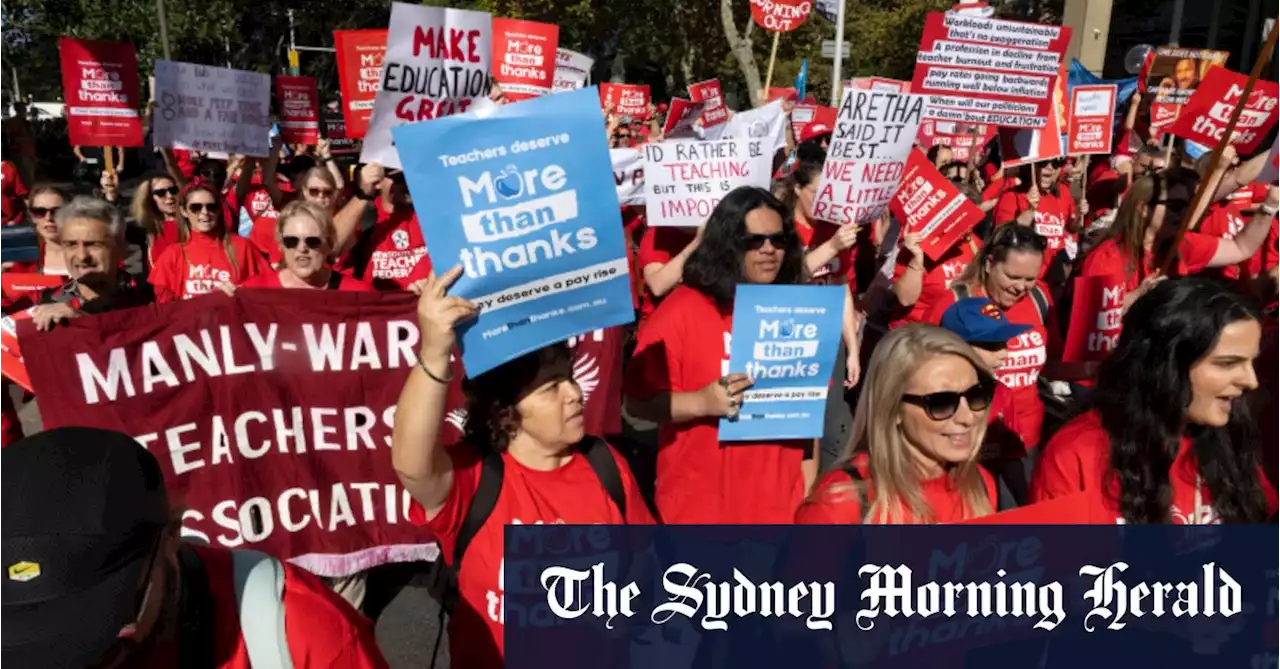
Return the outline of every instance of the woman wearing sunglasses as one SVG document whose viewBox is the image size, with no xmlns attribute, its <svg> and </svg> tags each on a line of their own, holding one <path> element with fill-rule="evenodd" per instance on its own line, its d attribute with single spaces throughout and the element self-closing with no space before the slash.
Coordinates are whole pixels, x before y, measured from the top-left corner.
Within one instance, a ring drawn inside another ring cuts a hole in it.
<svg viewBox="0 0 1280 669">
<path fill-rule="evenodd" d="M 375 290 L 370 285 L 332 269 L 330 263 L 335 235 L 332 219 L 328 211 L 320 205 L 308 201 L 295 200 L 284 207 L 277 222 L 277 238 L 283 265 L 278 271 L 263 272 L 243 282 L 240 287 L 323 289 L 362 292 Z"/>
<path fill-rule="evenodd" d="M 978 463 L 995 385 L 982 360 L 955 334 L 930 325 L 910 324 L 891 331 L 874 350 L 856 412 L 851 439 L 838 467 L 824 476 L 815 491 L 795 514 L 795 522 L 802 524 L 923 524 L 955 522 L 990 514 L 996 505 L 995 481 Z"/>
<path fill-rule="evenodd" d="M 998 224 L 1014 222 L 1031 227 L 1046 240 L 1045 259 L 1041 275 L 1047 271 L 1057 253 L 1066 249 L 1069 258 L 1074 259 L 1077 246 L 1077 236 L 1081 222 L 1087 211 L 1087 205 L 1082 201 L 1078 203 L 1072 198 L 1069 189 L 1060 180 L 1065 159 L 1038 162 L 1027 168 L 1030 172 L 1030 178 L 1021 179 L 1023 186 L 1005 191 L 996 204 L 994 221 Z"/>
<path fill-rule="evenodd" d="M 146 258 L 148 267 L 153 266 L 167 248 L 178 241 L 178 218 L 179 210 L 178 197 L 180 190 L 177 182 L 168 175 L 155 175 L 140 183 L 134 195 L 130 209 L 131 218 L 146 232 Z"/>
<path fill-rule="evenodd" d="M 166 249 L 156 261 L 149 280 L 155 289 L 157 304 L 186 299 L 218 290 L 229 292 L 245 279 L 270 270 L 270 266 L 249 241 L 231 232 L 227 226 L 220 195 L 212 185 L 197 179 L 185 186 L 180 199 L 182 218 L 179 224 L 178 243 Z"/>
<path fill-rule="evenodd" d="M 38 273 L 56 275 L 70 275 L 61 247 L 58 243 L 58 230 L 55 220 L 56 213 L 71 199 L 62 189 L 49 185 L 36 185 L 27 196 L 26 221 L 31 223 L 35 231 L 40 258 L 34 262 L 16 262 L 4 264 L 3 271 L 18 273 Z"/>
<path fill-rule="evenodd" d="M 656 506 L 665 523 L 789 523 L 815 471 L 802 472 L 802 462 L 814 446 L 813 440 L 719 443 L 719 418 L 736 415 L 751 381 L 744 374 L 728 374 L 734 296 L 739 284 L 793 284 L 803 281 L 803 250 L 796 235 L 792 213 L 763 188 L 741 187 L 729 193 L 710 214 L 700 243 L 685 264 L 682 284 L 671 291 L 640 330 L 635 352 L 625 379 L 628 411 L 635 416 L 661 425 L 657 463 Z"/>
<path fill-rule="evenodd" d="M 1126 315 L 1117 347 L 1102 364 L 1086 412 L 1067 424 L 1046 446 L 1033 474 L 1031 493 L 1033 503 L 1087 491 L 1120 522 L 1198 524 L 1266 521 L 1277 509 L 1276 493 L 1262 474 L 1258 444 L 1251 437 L 1252 427 L 1244 397 L 1258 386 L 1253 363 L 1259 351 L 1262 330 L 1256 308 L 1228 288 L 1206 279 L 1186 278 L 1162 282 L 1135 302 Z"/>
<path fill-rule="evenodd" d="M 1048 361 L 1060 359 L 1060 333 L 1052 301 L 1044 287 L 1038 280 L 1045 260 L 1046 240 L 1030 228 L 1014 223 L 1006 223 L 995 228 L 984 246 L 956 280 L 950 284 L 950 291 L 939 298 L 928 321 L 935 324 L 940 323 L 943 315 L 955 302 L 968 297 L 985 297 L 990 299 L 1011 324 L 1031 326 L 1029 330 L 1008 340 L 1008 355 L 996 372 L 997 379 L 1013 391 L 1019 435 L 1029 450 L 1038 446 L 1045 408 L 1039 396 L 1038 380 Z"/>
</svg>

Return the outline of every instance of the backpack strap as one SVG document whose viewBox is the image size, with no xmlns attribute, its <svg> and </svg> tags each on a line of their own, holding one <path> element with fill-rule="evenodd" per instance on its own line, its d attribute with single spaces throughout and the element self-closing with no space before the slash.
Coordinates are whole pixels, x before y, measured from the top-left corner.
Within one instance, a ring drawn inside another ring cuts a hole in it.
<svg viewBox="0 0 1280 669">
<path fill-rule="evenodd" d="M 343 275 L 336 270 L 331 269 L 329 278 L 326 285 L 326 290 L 338 290 L 341 284 L 343 277 Z"/>
<path fill-rule="evenodd" d="M 617 463 L 604 440 L 597 437 L 589 436 L 578 446 L 621 515 L 625 524 L 627 517 L 627 501 L 621 475 Z"/>
<path fill-rule="evenodd" d="M 1048 326 L 1049 314 L 1049 306 L 1048 299 L 1038 284 L 1031 288 L 1030 295 L 1036 305 L 1037 311 L 1043 325 Z"/>
<path fill-rule="evenodd" d="M 214 605 L 206 569 L 193 547 L 183 542 L 178 551 L 179 577 L 182 585 L 179 597 L 178 666 L 196 669 L 214 669 L 214 624 L 213 617 Z"/>
<path fill-rule="evenodd" d="M 502 488 L 505 468 L 501 453 L 489 452 L 482 459 L 480 476 L 476 491 L 471 500 L 454 546 L 452 566 L 454 570 L 460 570 L 462 559 L 469 545 L 491 514 L 496 506 Z"/>
<path fill-rule="evenodd" d="M 284 569 L 281 562 L 261 552 L 250 550 L 232 550 L 233 578 L 241 630 L 250 664 L 254 669 L 294 669 L 286 632 L 285 608 L 282 599 L 285 577 Z"/>
</svg>

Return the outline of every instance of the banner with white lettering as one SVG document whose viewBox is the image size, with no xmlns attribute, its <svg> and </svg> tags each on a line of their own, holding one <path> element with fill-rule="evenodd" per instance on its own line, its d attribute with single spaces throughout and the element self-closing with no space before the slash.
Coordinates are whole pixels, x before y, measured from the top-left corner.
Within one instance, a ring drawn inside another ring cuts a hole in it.
<svg viewBox="0 0 1280 669">
<path fill-rule="evenodd" d="M 1113 83 L 1099 85 L 1080 85 L 1072 87 L 1070 110 L 1068 116 L 1067 155 L 1106 154 L 1111 153 L 1117 87 Z"/>
<path fill-rule="evenodd" d="M 155 84 L 155 107 L 152 117 L 155 146 L 190 150 L 205 153 L 217 152 L 262 157 L 269 155 L 271 123 L 270 113 L 271 75 L 225 68 L 162 60 L 154 62 Z"/>
<path fill-rule="evenodd" d="M 1126 294 L 1126 276 L 1122 274 L 1079 277 L 1074 280 L 1071 316 L 1064 342 L 1063 357 L 1064 362 L 1097 362 L 1103 360 L 1117 344 L 1122 329 L 1123 301 Z"/>
<path fill-rule="evenodd" d="M 724 123 L 730 115 L 729 111 L 724 102 L 720 83 L 717 78 L 692 84 L 688 86 L 691 101 L 695 103 L 706 103 L 701 116 L 702 127 L 709 128 Z"/>
<path fill-rule="evenodd" d="M 65 37 L 58 40 L 68 133 L 71 145 L 88 146 L 116 146 L 125 147 L 142 146 L 144 132 L 138 110 L 140 106 L 138 74 L 135 51 L 132 44 L 81 40 Z"/>
<path fill-rule="evenodd" d="M 431 202 L 432 216 L 423 220 L 422 231 L 436 267 L 463 266 L 464 273 L 451 292 L 478 303 L 480 315 L 460 332 L 460 346 L 468 375 L 475 376 L 525 353 L 587 331 L 628 323 L 634 320 L 626 248 L 604 127 L 594 88 L 503 105 L 484 118 L 466 115 L 398 127 L 393 131 L 398 145 L 413 148 L 403 156 L 407 183 L 417 202 Z"/>
<path fill-rule="evenodd" d="M 1170 128 L 1172 134 L 1210 147 L 1215 146 L 1221 141 L 1231 115 L 1243 94 L 1249 77 L 1222 67 L 1211 67 Z M 1244 105 L 1229 142 L 1242 154 L 1248 155 L 1254 152 L 1277 122 L 1277 108 L 1280 104 L 1280 87 L 1274 82 L 1258 79 Z"/>
<path fill-rule="evenodd" d="M 899 187 L 909 154 L 912 150 L 927 100 L 925 95 L 859 90 L 845 90 L 837 117 L 836 126 L 822 172 L 813 206 L 813 218 L 842 225 L 851 222 L 865 225 L 877 220 Z"/>
<path fill-rule="evenodd" d="M 636 205 L 643 205 L 645 201 L 644 192 L 644 157 L 640 150 L 631 148 L 615 148 L 610 150 L 613 174 L 619 202 L 621 206 Z"/>
<path fill-rule="evenodd" d="M 984 218 L 984 213 L 930 162 L 923 151 L 914 150 L 909 153 L 906 170 L 899 189 L 890 202 L 890 209 L 895 217 L 906 226 L 906 232 L 921 234 L 921 249 L 932 261 L 938 261 L 966 234 Z"/>
<path fill-rule="evenodd" d="M 670 226 L 695 227 L 703 225 L 718 203 L 731 191 L 742 186 L 768 188 L 771 180 L 772 154 L 762 150 L 762 141 L 738 138 L 713 141 L 680 140 L 645 144 L 645 195 L 647 224 L 652 227 Z"/>
<path fill-rule="evenodd" d="M 518 101 L 549 94 L 552 88 L 556 67 L 556 57 L 559 28 L 554 24 L 495 17 L 492 22 L 493 32 L 493 78 L 500 86 L 507 99 L 511 101 Z"/>
<path fill-rule="evenodd" d="M 589 83 L 590 72 L 595 60 L 588 56 L 565 48 L 558 48 L 556 65 L 553 84 L 553 92 L 561 92 L 585 87 Z"/>
<path fill-rule="evenodd" d="M 277 76 L 275 81 L 277 97 L 280 131 L 286 143 L 315 145 L 320 137 L 319 128 L 319 101 L 316 82 L 313 77 L 294 76 Z"/>
<path fill-rule="evenodd" d="M 384 29 L 370 30 L 334 31 L 337 67 L 341 92 L 343 117 L 345 121 L 344 137 L 351 139 L 363 138 L 367 131 L 378 89 L 380 85 L 382 66 L 385 57 L 388 31 Z"/>
<path fill-rule="evenodd" d="M 392 140 L 391 129 L 403 124 L 440 118 L 468 111 L 474 100 L 487 97 L 491 55 L 491 17 L 488 13 L 393 2 L 387 46 L 382 75 L 360 161 L 378 163 L 386 167 L 401 168 L 401 162 Z"/>
</svg>

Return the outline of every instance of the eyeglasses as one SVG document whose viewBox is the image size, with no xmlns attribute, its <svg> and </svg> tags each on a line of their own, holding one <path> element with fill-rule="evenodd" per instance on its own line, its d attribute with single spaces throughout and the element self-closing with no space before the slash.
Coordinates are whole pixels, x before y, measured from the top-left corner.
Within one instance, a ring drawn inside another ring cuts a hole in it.
<svg viewBox="0 0 1280 669">
<path fill-rule="evenodd" d="M 154 197 L 160 198 L 170 196 L 177 196 L 180 190 L 176 187 L 168 187 L 170 188 L 156 189 L 152 190 L 151 194 Z"/>
<path fill-rule="evenodd" d="M 306 190 L 307 195 L 313 198 L 330 197 L 336 192 L 332 189 L 326 188 L 314 188 L 308 187 Z"/>
<path fill-rule="evenodd" d="M 962 392 L 949 391 L 939 392 L 922 395 L 904 394 L 901 401 L 923 408 L 931 420 L 940 421 L 947 420 L 954 416 L 959 407 L 962 397 L 971 411 L 978 412 L 984 411 L 989 408 L 994 394 L 995 388 L 993 382 L 980 382 Z"/>
<path fill-rule="evenodd" d="M 187 210 L 194 214 L 198 214 L 206 212 L 212 213 L 216 212 L 216 203 L 188 203 L 186 206 Z"/>
<path fill-rule="evenodd" d="M 760 250 L 767 241 L 775 249 L 782 250 L 789 246 L 792 239 L 791 235 L 785 232 L 780 232 L 767 235 L 755 233 L 744 235 L 744 239 L 747 249 L 753 251 Z"/>
<path fill-rule="evenodd" d="M 282 243 L 285 248 L 291 250 L 297 248 L 300 242 L 305 243 L 306 247 L 312 250 L 319 250 L 323 244 L 323 239 L 315 236 L 309 236 L 302 238 L 295 236 L 283 236 Z"/>
<path fill-rule="evenodd" d="M 48 216 L 54 216 L 61 207 L 33 207 L 28 208 L 33 218 L 44 218 Z"/>
</svg>

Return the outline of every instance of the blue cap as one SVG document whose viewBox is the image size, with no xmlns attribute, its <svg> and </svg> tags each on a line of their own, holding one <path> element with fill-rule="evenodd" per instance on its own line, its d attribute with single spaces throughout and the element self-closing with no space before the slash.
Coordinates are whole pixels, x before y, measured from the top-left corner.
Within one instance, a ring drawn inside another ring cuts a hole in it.
<svg viewBox="0 0 1280 669">
<path fill-rule="evenodd" d="M 984 297 L 970 297 L 958 301 L 945 311 L 940 322 L 941 327 L 951 331 L 959 336 L 968 343 L 991 343 L 1004 342 L 1033 328 L 1033 326 L 1010 323 L 1002 310 L 989 299 Z"/>
</svg>

